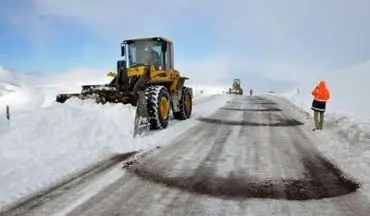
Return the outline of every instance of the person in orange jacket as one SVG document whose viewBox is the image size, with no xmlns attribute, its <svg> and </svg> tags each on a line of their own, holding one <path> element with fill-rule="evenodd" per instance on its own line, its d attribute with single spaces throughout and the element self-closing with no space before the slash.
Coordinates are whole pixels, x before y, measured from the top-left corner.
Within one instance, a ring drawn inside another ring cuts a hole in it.
<svg viewBox="0 0 370 216">
<path fill-rule="evenodd" d="M 315 128 L 312 130 L 321 130 L 323 129 L 324 117 L 324 113 L 326 110 L 326 104 L 327 102 L 331 97 L 330 91 L 329 91 L 325 82 L 326 81 L 320 81 L 319 83 L 314 89 L 311 94 L 314 98 L 313 100 L 311 109 L 314 111 L 314 116 Z"/>
</svg>

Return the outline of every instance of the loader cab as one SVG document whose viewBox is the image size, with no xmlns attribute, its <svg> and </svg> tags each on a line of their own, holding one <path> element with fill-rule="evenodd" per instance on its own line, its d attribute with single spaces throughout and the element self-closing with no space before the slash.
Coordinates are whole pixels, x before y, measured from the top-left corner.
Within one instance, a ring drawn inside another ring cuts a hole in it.
<svg viewBox="0 0 370 216">
<path fill-rule="evenodd" d="M 153 65 L 158 70 L 165 70 L 167 71 L 174 68 L 173 59 L 173 46 L 172 42 L 166 39 L 159 37 L 154 37 L 150 38 L 145 38 L 125 40 L 121 45 L 121 54 L 125 59 L 127 63 L 127 67 L 129 68 L 142 65 Z"/>
<path fill-rule="evenodd" d="M 237 89 L 240 88 L 240 79 L 234 79 L 233 82 L 232 87 L 233 85 L 233 89 Z"/>
</svg>

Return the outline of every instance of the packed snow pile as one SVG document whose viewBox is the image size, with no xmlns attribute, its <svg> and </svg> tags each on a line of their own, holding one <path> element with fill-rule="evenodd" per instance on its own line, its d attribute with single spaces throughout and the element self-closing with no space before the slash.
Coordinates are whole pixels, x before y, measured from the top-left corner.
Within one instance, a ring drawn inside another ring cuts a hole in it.
<svg viewBox="0 0 370 216">
<path fill-rule="evenodd" d="M 334 114 L 336 113 L 330 113 L 327 117 L 328 126 L 337 132 L 339 136 L 346 139 L 352 143 L 352 147 L 363 147 L 370 150 L 370 121 L 365 119 L 366 120 L 357 119 L 353 117 Z"/>
</svg>

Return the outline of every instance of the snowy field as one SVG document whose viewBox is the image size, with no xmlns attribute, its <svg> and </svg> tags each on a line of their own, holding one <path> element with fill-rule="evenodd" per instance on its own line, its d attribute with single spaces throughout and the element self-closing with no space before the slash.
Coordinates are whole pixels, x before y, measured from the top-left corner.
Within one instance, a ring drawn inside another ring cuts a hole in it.
<svg viewBox="0 0 370 216">
<path fill-rule="evenodd" d="M 129 105 L 112 104 L 100 105 L 88 100 L 82 101 L 77 99 L 68 101 L 64 104 L 54 103 L 56 93 L 61 92 L 80 91 L 80 85 L 88 73 L 84 71 L 74 74 L 73 78 L 79 77 L 78 82 L 70 83 L 58 83 L 58 80 L 68 80 L 68 75 L 58 78 L 46 77 L 28 86 L 26 82 L 34 78 L 22 79 L 16 78 L 13 72 L 1 68 L 0 73 L 0 108 L 4 110 L 1 115 L 0 128 L 0 209 L 21 198 L 31 195 L 41 189 L 52 185 L 98 161 L 105 159 L 115 154 L 147 149 L 163 143 L 163 137 L 172 138 L 182 133 L 188 128 L 196 124 L 194 118 L 211 113 L 226 102 L 228 96 L 218 94 L 223 92 L 217 87 L 209 88 L 202 88 L 198 86 L 194 89 L 195 96 L 194 103 L 193 119 L 185 121 L 172 121 L 168 129 L 147 135 L 141 138 L 133 139 L 134 108 Z M 109 81 L 104 75 L 99 79 L 86 80 L 87 84 L 102 83 Z M 5 105 L 11 106 L 11 120 L 8 124 L 5 118 Z"/>
</svg>

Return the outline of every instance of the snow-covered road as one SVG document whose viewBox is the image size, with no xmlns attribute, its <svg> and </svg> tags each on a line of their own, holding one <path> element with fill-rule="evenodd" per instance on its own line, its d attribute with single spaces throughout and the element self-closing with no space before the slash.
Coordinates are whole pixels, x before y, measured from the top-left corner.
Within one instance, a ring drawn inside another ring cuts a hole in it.
<svg viewBox="0 0 370 216">
<path fill-rule="evenodd" d="M 290 112 L 286 103 L 272 96 L 257 97 L 235 96 L 212 115 L 199 117 L 199 122 L 173 138 L 169 143 L 142 156 L 135 157 L 124 165 L 124 168 L 111 170 L 114 174 L 106 175 L 106 179 L 111 181 L 99 193 L 87 195 L 88 191 L 76 193 L 76 189 L 70 189 L 78 198 L 66 200 L 59 199 L 63 208 L 55 208 L 56 200 L 35 207 L 28 212 L 24 212 L 20 215 L 133 215 L 241 215 L 298 215 L 302 216 L 327 215 L 370 215 L 370 201 L 357 189 L 361 186 L 352 177 L 345 174 L 331 161 L 325 158 L 315 146 L 323 141 L 305 126 L 299 117 Z"/>
</svg>

